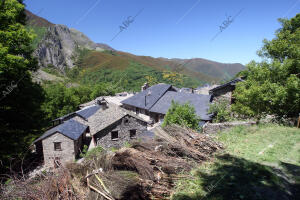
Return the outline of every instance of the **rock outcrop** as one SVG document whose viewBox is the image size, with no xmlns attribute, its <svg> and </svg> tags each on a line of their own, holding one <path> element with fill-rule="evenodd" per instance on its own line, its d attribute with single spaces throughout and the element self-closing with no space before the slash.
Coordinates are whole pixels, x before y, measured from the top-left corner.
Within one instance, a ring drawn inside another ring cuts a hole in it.
<svg viewBox="0 0 300 200">
<path fill-rule="evenodd" d="M 39 44 L 35 52 L 35 55 L 38 59 L 39 63 L 41 67 L 46 67 L 51 65 L 57 68 L 61 71 L 64 72 L 66 68 L 72 68 L 76 59 L 78 55 L 77 48 L 85 48 L 91 50 L 101 51 L 108 50 L 115 50 L 108 46 L 109 45 L 95 43 L 89 39 L 89 38 L 79 31 L 75 29 L 70 29 L 64 25 L 54 25 L 49 27 L 43 39 Z"/>
<path fill-rule="evenodd" d="M 72 68 L 74 65 L 74 61 L 76 57 L 76 47 L 77 47 L 76 43 L 71 36 L 71 33 L 67 26 L 63 25 L 55 25 L 49 27 L 47 32 L 43 40 L 39 44 L 37 50 L 36 48 L 35 54 L 38 59 L 40 66 L 45 67 L 52 65 L 63 71 L 67 68 Z"/>
</svg>

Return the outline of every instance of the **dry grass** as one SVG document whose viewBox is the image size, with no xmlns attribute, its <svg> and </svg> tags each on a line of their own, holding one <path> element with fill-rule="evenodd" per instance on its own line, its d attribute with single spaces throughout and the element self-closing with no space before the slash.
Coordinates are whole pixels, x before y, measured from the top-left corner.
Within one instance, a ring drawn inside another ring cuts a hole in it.
<svg viewBox="0 0 300 200">
<path fill-rule="evenodd" d="M 65 168 L 61 168 L 51 173 L 49 173 L 41 176 L 34 179 L 29 179 L 25 180 L 23 179 L 19 179 L 16 177 L 11 177 L 11 182 L 1 186 L 1 190 L 0 199 L 22 199 L 27 200 L 61 199 L 68 199 L 72 200 L 79 199 L 85 199 L 85 193 L 87 192 L 82 191 L 82 187 L 77 187 L 77 192 L 74 186 L 80 185 L 79 179 L 72 179 L 72 177 L 69 170 Z"/>
</svg>

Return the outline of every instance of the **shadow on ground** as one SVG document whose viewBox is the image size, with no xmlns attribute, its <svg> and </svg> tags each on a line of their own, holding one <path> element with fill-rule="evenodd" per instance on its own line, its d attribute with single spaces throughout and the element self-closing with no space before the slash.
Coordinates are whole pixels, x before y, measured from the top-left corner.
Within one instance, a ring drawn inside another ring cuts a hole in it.
<svg viewBox="0 0 300 200">
<path fill-rule="evenodd" d="M 198 200 L 205 199 L 228 200 L 239 199 L 246 200 L 251 199 L 260 200 L 285 200 L 296 199 L 299 191 L 295 188 L 299 188 L 299 184 L 291 181 L 281 170 L 268 166 L 263 165 L 240 158 L 238 158 L 227 154 L 218 156 L 218 162 L 216 162 L 214 170 L 208 174 L 199 171 L 197 174 L 197 178 L 201 178 L 202 182 L 200 186 L 207 194 L 204 196 L 196 192 L 188 194 L 182 193 L 177 194 L 172 198 L 175 200 Z M 291 173 L 298 173 L 299 177 L 299 166 L 297 166 L 285 163 L 280 163 Z"/>
<path fill-rule="evenodd" d="M 300 198 L 300 166 L 299 166 L 292 164 L 284 162 L 280 162 L 281 167 L 292 177 L 294 178 L 288 182 L 292 182 L 291 187 L 292 192 L 294 197 L 296 197 Z"/>
</svg>

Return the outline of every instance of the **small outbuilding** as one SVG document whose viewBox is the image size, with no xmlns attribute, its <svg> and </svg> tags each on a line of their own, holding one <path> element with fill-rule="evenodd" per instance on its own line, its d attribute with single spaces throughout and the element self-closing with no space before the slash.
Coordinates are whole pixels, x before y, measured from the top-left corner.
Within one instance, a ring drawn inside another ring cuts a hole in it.
<svg viewBox="0 0 300 200">
<path fill-rule="evenodd" d="M 73 119 L 68 119 L 70 120 L 65 121 L 61 124 L 57 126 L 52 128 L 44 133 L 41 137 L 34 141 L 36 148 L 36 152 L 41 155 L 42 154 L 44 158 L 44 164 L 48 166 L 52 166 L 56 167 L 63 163 L 70 161 L 74 161 L 78 156 L 83 146 L 83 140 L 85 139 L 86 133 L 89 131 L 88 126 L 84 125 Z"/>
</svg>

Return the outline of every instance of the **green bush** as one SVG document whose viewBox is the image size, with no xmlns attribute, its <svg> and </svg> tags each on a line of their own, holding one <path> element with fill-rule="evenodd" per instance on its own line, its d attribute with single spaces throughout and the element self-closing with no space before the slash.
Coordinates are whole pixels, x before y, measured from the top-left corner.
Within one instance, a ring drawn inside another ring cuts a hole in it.
<svg viewBox="0 0 300 200">
<path fill-rule="evenodd" d="M 214 113 L 215 115 L 214 119 L 212 120 L 215 122 L 221 122 L 230 121 L 231 119 L 231 109 L 228 101 L 227 101 L 223 99 L 222 100 L 215 102 L 214 103 L 210 105 L 208 113 Z"/>
<path fill-rule="evenodd" d="M 86 153 L 87 155 L 88 150 L 88 146 L 86 145 L 85 144 L 81 153 L 80 152 L 80 157 L 85 157 Z"/>
<path fill-rule="evenodd" d="M 164 119 L 164 121 L 162 125 L 162 127 L 173 124 L 177 124 L 181 126 L 187 127 L 198 131 L 199 127 L 200 118 L 196 115 L 195 108 L 188 103 L 186 103 L 182 105 L 176 102 L 172 101 L 172 104 L 167 113 Z"/>
<path fill-rule="evenodd" d="M 85 155 L 82 156 L 87 160 L 92 159 L 94 157 L 96 157 L 104 151 L 103 147 L 99 146 L 98 146 L 94 148 L 89 151 L 86 152 Z"/>
</svg>

